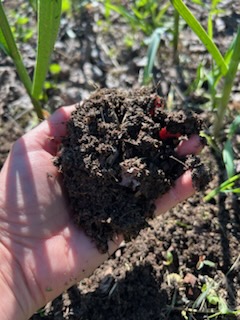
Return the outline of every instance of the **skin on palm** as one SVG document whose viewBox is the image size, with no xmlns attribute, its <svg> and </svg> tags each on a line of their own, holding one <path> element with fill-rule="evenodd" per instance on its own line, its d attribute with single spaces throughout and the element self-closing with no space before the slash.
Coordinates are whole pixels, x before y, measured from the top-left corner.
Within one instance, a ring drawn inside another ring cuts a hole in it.
<svg viewBox="0 0 240 320">
<path fill-rule="evenodd" d="M 109 254 L 100 254 L 91 240 L 77 227 L 71 222 L 71 213 L 62 187 L 61 176 L 52 162 L 53 157 L 57 153 L 62 137 L 66 135 L 66 123 L 75 107 L 75 106 L 61 108 L 37 127 L 18 140 L 13 147 L 0 174 L 0 241 L 9 254 L 10 261 L 8 274 L 14 274 L 17 265 L 23 277 L 31 301 L 29 309 L 26 313 L 28 317 L 38 308 L 59 295 L 63 291 L 78 281 L 88 276 L 111 254 L 115 251 L 123 239 L 119 236 L 109 243 Z M 162 197 L 156 201 L 156 214 L 161 214 L 194 193 L 190 171 L 186 173 L 176 181 L 175 187 Z M 189 153 L 197 153 L 201 148 L 201 142 L 198 136 L 194 136 L 187 141 L 183 141 L 178 150 L 181 155 Z M 12 282 L 12 290 L 17 289 Z"/>
</svg>

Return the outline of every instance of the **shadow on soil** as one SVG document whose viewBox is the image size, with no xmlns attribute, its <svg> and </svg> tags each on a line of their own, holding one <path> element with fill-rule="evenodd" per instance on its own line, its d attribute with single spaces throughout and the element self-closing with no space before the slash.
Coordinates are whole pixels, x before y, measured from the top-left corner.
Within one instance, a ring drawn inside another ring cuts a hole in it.
<svg viewBox="0 0 240 320">
<path fill-rule="evenodd" d="M 77 286 L 71 288 L 68 292 L 69 300 L 72 302 L 68 312 L 69 319 L 77 319 L 85 320 L 89 319 L 94 320 L 106 320 L 106 314 L 108 320 L 121 320 L 125 319 L 129 320 L 164 319 L 162 312 L 166 313 L 166 309 L 168 298 L 166 290 L 160 288 L 161 284 L 159 278 L 157 279 L 153 268 L 149 263 L 141 266 L 136 266 L 132 271 L 128 271 L 124 279 L 117 281 L 110 275 L 107 275 L 101 282 L 98 288 L 93 292 L 85 294 L 81 294 Z M 45 319 L 63 319 L 63 314 L 59 315 L 60 305 L 61 302 L 57 298 L 52 306 L 52 312 Z M 74 308 L 74 314 L 71 315 L 71 308 Z M 136 285 L 138 282 L 138 288 Z"/>
</svg>

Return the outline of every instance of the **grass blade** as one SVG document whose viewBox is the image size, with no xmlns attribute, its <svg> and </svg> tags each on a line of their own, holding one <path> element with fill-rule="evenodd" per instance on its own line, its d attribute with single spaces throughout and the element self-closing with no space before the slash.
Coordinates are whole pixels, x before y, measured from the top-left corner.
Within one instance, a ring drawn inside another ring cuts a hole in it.
<svg viewBox="0 0 240 320">
<path fill-rule="evenodd" d="M 2 44 L 2 45 L 12 59 L 15 65 L 18 75 L 26 90 L 33 104 L 36 113 L 38 117 L 38 118 L 43 119 L 43 116 L 42 109 L 39 103 L 32 95 L 32 82 L 27 71 L 25 67 L 20 53 L 18 49 L 12 32 L 10 27 L 6 16 L 2 5 L 2 2 L 0 0 L 0 40 Z"/>
<path fill-rule="evenodd" d="M 7 49 L 8 54 L 11 56 L 16 67 L 18 75 L 25 87 L 29 95 L 31 95 L 32 84 L 31 80 L 23 63 L 23 61 L 20 53 L 18 49 L 13 35 L 6 16 L 2 5 L 2 2 L 0 0 L 0 19 L 1 39 L 2 43 L 5 49 Z"/>
<path fill-rule="evenodd" d="M 227 67 L 223 57 L 218 49 L 215 44 L 204 29 L 203 28 L 199 22 L 188 8 L 183 2 L 182 0 L 171 0 L 171 2 L 174 7 L 179 13 L 189 26 L 195 33 L 199 38 L 211 55 L 214 60 L 221 70 L 222 73 L 225 74 L 227 73 Z"/>
<path fill-rule="evenodd" d="M 234 185 L 236 181 L 240 179 L 240 174 L 237 174 L 223 182 L 220 186 L 210 192 L 205 196 L 203 200 L 206 202 L 210 201 L 213 197 L 214 197 L 220 192 L 225 191 L 223 192 L 231 191 L 231 189 Z"/>
<path fill-rule="evenodd" d="M 234 156 L 232 144 L 230 140 L 227 140 L 224 146 L 222 154 L 223 159 L 227 173 L 228 178 L 231 178 L 235 173 Z"/>
<path fill-rule="evenodd" d="M 144 69 L 143 80 L 143 84 L 146 85 L 151 81 L 152 77 L 152 71 L 156 55 L 157 55 L 157 50 L 158 50 L 161 39 L 162 34 L 164 33 L 166 29 L 164 28 L 156 28 L 151 37 L 147 53 L 147 63 Z"/>
<path fill-rule="evenodd" d="M 148 25 L 141 19 L 139 19 L 127 10 L 124 6 L 118 5 L 114 5 L 109 3 L 105 3 L 105 10 L 112 10 L 119 14 L 120 15 L 125 18 L 132 27 L 132 28 L 137 29 L 135 28 L 140 28 L 143 32 L 148 34 Z"/>
<path fill-rule="evenodd" d="M 124 17 L 131 25 L 136 26 L 139 24 L 139 20 L 134 17 L 136 16 L 134 16 L 127 11 L 123 6 L 119 5 L 113 5 L 108 2 L 106 3 L 105 4 L 105 8 L 108 10 L 112 10 L 116 12 L 120 15 Z"/>
<path fill-rule="evenodd" d="M 240 123 L 240 115 L 236 117 L 230 126 L 229 129 L 227 140 L 224 145 L 224 148 L 222 153 L 223 159 L 228 176 L 228 178 L 231 178 L 235 173 L 234 157 L 234 153 L 231 140 L 233 137 L 236 131 L 239 127 Z"/>
<path fill-rule="evenodd" d="M 6 55 L 10 55 L 10 52 L 6 41 L 1 28 L 0 26 L 0 49 L 3 50 Z"/>
<path fill-rule="evenodd" d="M 48 71 L 50 59 L 58 33 L 61 15 L 61 10 L 62 0 L 38 0 L 38 39 L 37 52 L 36 65 L 34 73 L 33 85 L 32 92 L 33 97 L 38 100 L 42 92 L 43 85 Z"/>
<path fill-rule="evenodd" d="M 230 126 L 228 135 L 228 139 L 231 139 L 240 125 L 240 115 L 238 115 L 234 120 Z"/>
<path fill-rule="evenodd" d="M 224 56 L 224 59 L 227 66 L 229 66 L 229 64 L 231 60 L 232 55 L 234 47 L 235 47 L 236 39 L 236 37 L 235 37 L 228 48 Z M 223 76 L 223 75 L 217 66 L 216 66 L 213 71 L 211 71 L 214 77 L 214 81 L 213 86 L 216 88 L 219 82 Z"/>
<path fill-rule="evenodd" d="M 235 44 L 230 62 L 227 74 L 226 73 L 224 84 L 223 91 L 219 107 L 218 108 L 213 130 L 215 138 L 218 136 L 220 131 L 222 127 L 223 121 L 227 107 L 229 100 L 233 84 L 236 74 L 240 60 L 240 27 L 238 27 L 238 30 Z"/>
</svg>

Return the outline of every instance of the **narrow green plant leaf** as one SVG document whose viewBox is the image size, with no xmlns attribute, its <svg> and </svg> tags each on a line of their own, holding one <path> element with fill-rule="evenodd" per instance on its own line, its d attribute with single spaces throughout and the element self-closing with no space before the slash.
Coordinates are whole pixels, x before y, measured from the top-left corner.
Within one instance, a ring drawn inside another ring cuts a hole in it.
<svg viewBox="0 0 240 320">
<path fill-rule="evenodd" d="M 208 18 L 208 34 L 211 40 L 212 38 L 213 40 L 213 24 L 212 17 L 213 19 L 212 14 L 210 11 Z"/>
<path fill-rule="evenodd" d="M 225 79 L 220 104 L 218 107 L 216 118 L 215 118 L 213 131 L 214 133 L 214 137 L 217 138 L 222 127 L 224 118 L 229 100 L 232 89 L 232 88 L 237 71 L 240 60 L 240 27 L 239 25 L 236 40 L 230 62 L 227 74 L 225 75 Z"/>
<path fill-rule="evenodd" d="M 104 0 L 105 14 L 105 19 L 108 20 L 109 20 L 111 9 L 109 6 L 111 5 L 111 0 Z"/>
<path fill-rule="evenodd" d="M 155 25 L 159 24 L 157 25 L 159 25 L 162 18 L 165 14 L 169 7 L 171 5 L 169 1 L 165 3 L 165 5 L 164 3 L 162 7 L 157 14 L 154 20 L 155 20 Z"/>
<path fill-rule="evenodd" d="M 7 51 L 13 60 L 15 64 L 18 74 L 26 89 L 28 93 L 31 93 L 31 89 L 32 85 L 31 80 L 23 63 L 23 62 L 22 58 L 18 49 L 13 35 L 3 8 L 2 2 L 0 0 L 0 20 L 1 38 L 3 42 L 2 42 Z"/>
<path fill-rule="evenodd" d="M 214 79 L 213 86 L 215 88 L 216 88 L 219 82 L 223 76 L 222 72 L 221 71 L 218 67 L 217 65 L 213 67 L 213 70 L 212 70 L 208 73 L 207 78 L 213 77 L 212 78 Z M 233 39 L 228 48 L 225 54 L 224 55 L 225 64 L 229 67 L 229 63 L 230 63 L 233 52 L 234 47 L 235 47 L 236 40 L 237 34 Z"/>
<path fill-rule="evenodd" d="M 216 264 L 212 261 L 208 260 L 204 260 L 204 265 L 214 268 Z"/>
<path fill-rule="evenodd" d="M 208 296 L 207 294 L 207 298 L 206 296 L 208 302 L 213 305 L 217 305 L 219 302 L 219 297 L 215 291 L 212 291 Z"/>
<path fill-rule="evenodd" d="M 234 314 L 234 311 L 230 309 L 229 308 L 226 301 L 221 297 L 219 297 L 219 301 L 218 305 L 219 311 L 222 315 L 227 315 Z"/>
<path fill-rule="evenodd" d="M 32 94 L 35 99 L 39 99 L 42 92 L 43 85 L 49 68 L 50 59 L 58 33 L 61 15 L 61 10 L 62 0 L 38 0 L 38 41 L 37 50 L 36 67 L 35 67 L 33 83 Z"/>
<path fill-rule="evenodd" d="M 135 15 L 138 19 L 145 19 L 145 18 L 144 14 L 140 12 L 140 11 L 133 7 L 132 10 Z"/>
<path fill-rule="evenodd" d="M 239 128 L 240 124 L 240 115 L 238 115 L 234 120 L 230 126 L 228 135 L 228 139 L 231 139 L 235 133 L 238 128 Z"/>
<path fill-rule="evenodd" d="M 24 86 L 32 102 L 37 115 L 39 119 L 43 119 L 43 115 L 41 105 L 40 107 L 39 101 L 32 96 L 32 82 L 26 69 L 24 65 L 23 60 L 17 46 L 11 29 L 4 11 L 4 9 L 1 0 L 0 3 L 0 27 L 3 38 L 4 36 L 6 46 L 9 54 L 11 57 L 15 65 L 18 74 L 20 79 Z"/>
<path fill-rule="evenodd" d="M 227 173 L 229 179 L 230 178 L 235 174 L 234 155 L 233 148 L 231 140 L 234 135 L 236 131 L 239 127 L 240 123 L 240 115 L 236 117 L 232 123 L 229 128 L 228 138 L 224 145 L 223 151 L 222 153 L 223 159 Z"/>
<path fill-rule="evenodd" d="M 229 64 L 230 63 L 233 52 L 233 50 L 236 44 L 236 42 L 237 34 L 233 39 L 226 52 L 224 56 L 224 57 L 225 62 L 228 66 Z"/>
<path fill-rule="evenodd" d="M 183 2 L 182 0 L 171 0 L 171 2 L 174 7 L 179 13 L 189 26 L 192 30 L 199 38 L 211 55 L 214 60 L 221 70 L 222 73 L 225 74 L 227 73 L 227 67 L 223 57 L 220 52 L 216 45 L 203 28 L 200 23 L 188 8 Z"/>
<path fill-rule="evenodd" d="M 223 0 L 212 0 L 212 7 L 214 8 L 218 7 L 216 6 Z"/>
<path fill-rule="evenodd" d="M 224 146 L 222 154 L 223 159 L 227 173 L 228 178 L 231 178 L 235 173 L 234 159 L 234 155 L 233 151 L 232 142 L 229 140 L 228 139 L 224 145 Z"/>
<path fill-rule="evenodd" d="M 132 24 L 133 25 L 137 26 L 139 22 L 139 20 L 133 15 L 128 12 L 123 6 L 119 5 L 114 5 L 108 2 L 105 3 L 105 8 L 108 10 L 112 10 L 116 12 L 121 15 L 128 20 L 128 22 Z"/>
<path fill-rule="evenodd" d="M 0 29 L 0 49 L 4 51 L 6 53 L 4 54 L 10 55 L 9 49 L 5 38 L 3 34 L 1 27 Z"/>
<path fill-rule="evenodd" d="M 105 11 L 106 9 L 108 13 L 110 9 L 116 12 L 127 20 L 130 25 L 134 28 L 139 28 L 144 32 L 148 34 L 148 26 L 144 21 L 143 19 L 139 19 L 134 15 L 129 12 L 124 6 L 118 5 L 114 5 L 109 3 L 105 3 Z"/>
<path fill-rule="evenodd" d="M 147 63 L 144 69 L 143 80 L 143 84 L 146 85 L 151 81 L 152 77 L 152 71 L 154 63 L 157 53 L 161 39 L 161 38 L 163 34 L 166 30 L 165 28 L 156 28 L 151 37 L 150 42 L 148 47 L 147 56 Z"/>
<path fill-rule="evenodd" d="M 230 192 L 235 189 L 231 189 L 234 185 L 236 181 L 240 179 L 240 174 L 237 174 L 232 177 L 228 179 L 222 183 L 221 182 L 220 186 L 208 193 L 203 199 L 205 202 L 209 201 L 217 195 L 218 193 L 223 192 Z"/>
<path fill-rule="evenodd" d="M 192 2 L 202 6 L 204 6 L 204 3 L 200 0 L 192 0 Z"/>
<path fill-rule="evenodd" d="M 207 298 L 207 296 L 208 296 L 210 292 L 215 287 L 215 283 L 212 279 L 211 282 L 203 284 L 202 288 L 202 292 L 198 297 L 193 304 L 193 308 L 194 308 L 198 309 L 204 300 L 205 302 Z"/>
<path fill-rule="evenodd" d="M 229 192 L 234 193 L 235 193 L 239 194 L 240 192 L 240 188 L 233 188 L 235 189 L 225 190 L 224 193 L 231 193 Z"/>
</svg>

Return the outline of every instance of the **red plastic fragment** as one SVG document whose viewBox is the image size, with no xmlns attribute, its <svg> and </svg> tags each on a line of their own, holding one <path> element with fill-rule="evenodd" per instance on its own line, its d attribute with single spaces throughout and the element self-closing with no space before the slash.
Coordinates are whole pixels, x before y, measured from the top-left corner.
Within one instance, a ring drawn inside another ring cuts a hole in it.
<svg viewBox="0 0 240 320">
<path fill-rule="evenodd" d="M 154 103 L 154 107 L 156 108 L 160 108 L 164 106 L 162 101 L 160 97 L 158 96 L 156 96 Z"/>
<path fill-rule="evenodd" d="M 155 109 L 158 108 L 163 108 L 164 106 L 164 104 L 161 98 L 159 97 L 161 96 L 156 96 L 155 100 L 154 101 L 154 107 L 153 107 L 149 110 L 149 114 L 153 117 L 155 113 Z"/>
<path fill-rule="evenodd" d="M 166 127 L 162 128 L 159 132 L 159 136 L 161 140 L 171 139 L 175 138 L 179 138 L 181 135 L 181 133 L 172 133 L 168 132 Z"/>
</svg>

